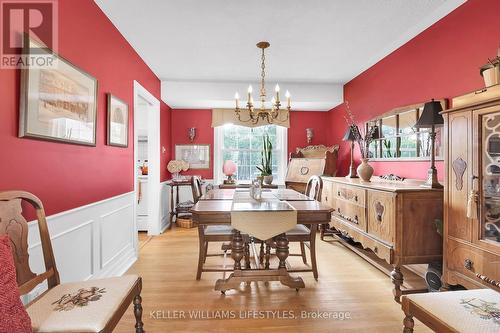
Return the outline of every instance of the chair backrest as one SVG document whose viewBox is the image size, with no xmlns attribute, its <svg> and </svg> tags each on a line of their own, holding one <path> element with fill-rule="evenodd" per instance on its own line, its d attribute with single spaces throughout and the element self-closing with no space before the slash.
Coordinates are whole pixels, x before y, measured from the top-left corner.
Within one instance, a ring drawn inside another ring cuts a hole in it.
<svg viewBox="0 0 500 333">
<path fill-rule="evenodd" d="M 31 193 L 22 191 L 6 191 L 0 193 L 0 234 L 5 234 L 9 236 L 11 243 L 16 270 L 17 282 L 20 294 L 22 295 L 26 294 L 32 290 L 39 284 L 45 280 L 47 280 L 49 290 L 60 283 L 59 276 L 56 266 L 46 220 L 43 206 L 40 200 Z M 22 213 L 21 201 L 25 201 L 30 204 L 35 208 L 46 271 L 38 275 L 32 272 L 29 266 L 28 241 L 28 224 Z"/>
<path fill-rule="evenodd" d="M 315 200 L 320 201 L 323 187 L 323 182 L 320 176 L 311 176 L 308 181 L 306 186 L 305 195 Z"/>
<path fill-rule="evenodd" d="M 192 176 L 191 182 L 191 186 L 194 204 L 195 202 L 196 204 L 202 195 L 202 191 L 201 178 L 198 176 Z"/>
</svg>

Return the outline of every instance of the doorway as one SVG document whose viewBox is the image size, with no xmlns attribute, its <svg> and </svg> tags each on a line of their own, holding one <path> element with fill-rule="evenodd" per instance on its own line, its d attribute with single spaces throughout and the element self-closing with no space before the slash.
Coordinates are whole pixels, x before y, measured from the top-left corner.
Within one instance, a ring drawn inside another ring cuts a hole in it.
<svg viewBox="0 0 500 333">
<path fill-rule="evenodd" d="M 161 229 L 160 212 L 160 101 L 150 93 L 136 81 L 134 81 L 134 195 L 134 224 L 137 231 L 142 232 L 147 232 L 147 236 L 158 235 Z M 140 248 L 136 243 L 136 249 Z"/>
</svg>

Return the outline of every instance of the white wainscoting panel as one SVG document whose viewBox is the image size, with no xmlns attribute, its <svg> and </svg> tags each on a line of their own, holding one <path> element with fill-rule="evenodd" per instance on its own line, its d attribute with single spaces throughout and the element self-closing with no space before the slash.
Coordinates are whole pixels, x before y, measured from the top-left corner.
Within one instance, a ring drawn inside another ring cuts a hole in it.
<svg viewBox="0 0 500 333">
<path fill-rule="evenodd" d="M 167 185 L 166 182 L 162 182 L 161 184 L 160 182 L 160 209 L 161 229 L 160 227 L 161 232 L 164 232 L 169 226 L 170 222 L 169 220 L 170 216 L 169 211 L 170 213 L 170 186 Z"/>
<path fill-rule="evenodd" d="M 57 266 L 62 283 L 122 275 L 137 259 L 137 233 L 134 226 L 133 212 L 134 196 L 133 191 L 121 195 L 46 217 Z M 34 272 L 40 273 L 45 271 L 38 228 L 38 222 L 29 222 L 29 232 L 28 236 L 30 261 L 30 266 Z M 46 286 L 42 284 L 31 293 L 25 301 L 29 301 L 45 290 Z"/>
</svg>

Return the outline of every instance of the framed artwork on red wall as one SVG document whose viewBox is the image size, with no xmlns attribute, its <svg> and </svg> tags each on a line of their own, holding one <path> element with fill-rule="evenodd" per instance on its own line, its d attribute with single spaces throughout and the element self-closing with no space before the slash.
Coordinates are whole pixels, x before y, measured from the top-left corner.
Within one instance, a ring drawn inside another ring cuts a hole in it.
<svg viewBox="0 0 500 333">
<path fill-rule="evenodd" d="M 111 94 L 108 94 L 107 103 L 107 144 L 111 146 L 124 147 L 128 147 L 129 114 L 128 110 L 128 106 L 125 102 Z"/>
<path fill-rule="evenodd" d="M 202 144 L 200 145 L 175 145 L 175 159 L 185 161 L 189 163 L 189 169 L 210 169 L 210 144 Z"/>
<path fill-rule="evenodd" d="M 19 137 L 25 137 L 92 146 L 96 146 L 97 84 L 97 80 L 87 73 L 32 39 L 28 39 L 25 43 L 26 47 L 23 54 L 34 57 L 44 56 L 53 58 L 53 66 L 38 66 L 26 65 L 21 70 L 21 88 Z"/>
</svg>

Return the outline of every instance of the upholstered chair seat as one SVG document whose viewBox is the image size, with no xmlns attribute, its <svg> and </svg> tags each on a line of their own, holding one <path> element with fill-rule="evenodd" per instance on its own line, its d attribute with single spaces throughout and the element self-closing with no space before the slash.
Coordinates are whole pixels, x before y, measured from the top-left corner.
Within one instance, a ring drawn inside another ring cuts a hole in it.
<svg viewBox="0 0 500 333">
<path fill-rule="evenodd" d="M 83 282 L 60 284 L 49 290 L 44 296 L 27 307 L 27 311 L 31 319 L 34 332 L 102 332 L 116 311 L 121 305 L 128 306 L 131 301 L 125 302 L 126 298 L 139 281 L 139 277 L 135 275 L 126 275 L 126 276 L 103 279 L 90 280 Z"/>
<path fill-rule="evenodd" d="M 311 230 L 307 227 L 306 226 L 301 224 L 297 224 L 294 228 L 286 232 L 287 237 L 288 236 L 297 235 L 303 235 L 308 236 L 311 232 Z"/>
<path fill-rule="evenodd" d="M 182 202 L 177 205 L 177 208 L 181 208 L 188 209 L 192 208 L 194 205 L 193 201 L 189 201 L 191 200 L 183 202 Z"/>
<path fill-rule="evenodd" d="M 226 235 L 231 236 L 232 234 L 233 228 L 229 225 L 209 225 L 211 226 L 207 226 L 206 225 L 204 234 L 207 236 Z"/>
</svg>

